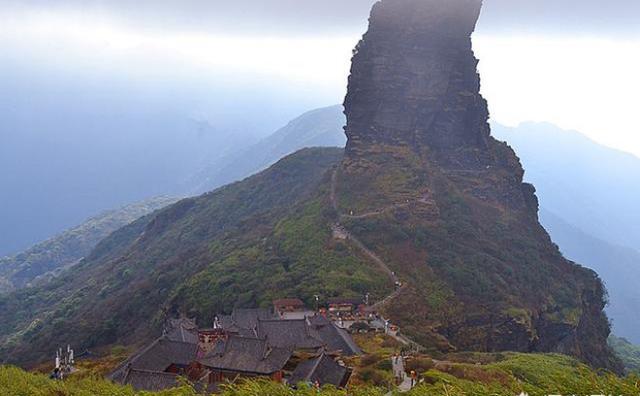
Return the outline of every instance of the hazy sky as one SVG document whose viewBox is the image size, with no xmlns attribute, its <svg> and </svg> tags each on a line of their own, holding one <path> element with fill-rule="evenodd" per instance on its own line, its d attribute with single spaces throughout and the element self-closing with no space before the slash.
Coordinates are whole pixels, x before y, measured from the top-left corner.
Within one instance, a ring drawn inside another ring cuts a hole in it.
<svg viewBox="0 0 640 396">
<path fill-rule="evenodd" d="M 217 83 L 255 88 L 255 95 L 269 97 L 272 91 L 287 91 L 298 108 L 340 102 L 344 93 L 352 48 L 364 30 L 371 0 L 242 0 L 228 1 L 206 0 L 120 0 L 100 1 L 78 0 L 1 0 L 0 5 L 0 59 L 7 69 L 29 70 L 53 79 L 71 75 L 76 82 L 92 86 L 109 83 L 114 78 L 129 82 L 131 89 L 151 90 L 154 85 L 173 87 L 152 95 L 170 95 L 173 89 L 182 89 L 183 98 L 193 86 L 212 86 L 211 90 L 194 93 L 189 112 L 207 120 L 217 116 L 206 96 L 215 97 Z M 640 83 L 640 0 L 485 0 L 485 6 L 474 44 L 480 59 L 484 94 L 489 98 L 493 119 L 511 125 L 528 120 L 553 122 L 564 128 L 578 129 L 600 142 L 640 155 L 640 133 L 635 114 Z M 294 113 L 281 109 L 283 121 Z"/>
</svg>

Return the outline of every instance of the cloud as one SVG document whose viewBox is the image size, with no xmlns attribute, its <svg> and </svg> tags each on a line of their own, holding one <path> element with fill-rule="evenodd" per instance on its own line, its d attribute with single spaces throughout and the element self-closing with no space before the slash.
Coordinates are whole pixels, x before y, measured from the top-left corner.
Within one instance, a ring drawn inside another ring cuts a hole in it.
<svg viewBox="0 0 640 396">
<path fill-rule="evenodd" d="M 351 50 L 366 27 L 371 0 L 237 0 L 233 1 L 199 0 L 111 0 L 107 1 L 73 0 L 1 0 L 0 10 L 0 64 L 20 70 L 55 68 L 52 79 L 59 80 L 61 75 L 84 81 L 88 87 L 124 75 L 131 89 L 142 86 L 156 97 L 170 96 L 173 91 L 183 92 L 176 104 L 186 98 L 206 115 L 208 97 L 227 97 L 220 86 L 248 87 L 245 97 L 253 97 L 283 91 L 294 93 L 296 105 L 305 97 L 308 103 L 329 104 L 341 101 L 346 86 Z M 606 6 L 596 0 L 485 0 L 485 6 L 475 41 L 483 76 L 483 89 L 492 106 L 492 114 L 500 121 L 511 124 L 529 120 L 551 121 L 570 129 L 579 129 L 600 142 L 640 153 L 640 142 L 633 114 L 634 93 L 640 90 L 635 71 L 640 65 L 640 26 L 635 20 L 640 13 L 640 0 L 609 0 Z"/>
<path fill-rule="evenodd" d="M 552 34 L 561 33 L 588 35 L 636 35 L 640 33 L 640 24 L 638 24 L 638 15 L 640 15 L 640 3 L 636 0 L 520 0 L 484 0 L 485 4 L 481 21 L 481 30 L 500 32 L 519 32 Z"/>
<path fill-rule="evenodd" d="M 363 32 L 366 28 L 367 16 L 374 0 L 224 0 L 64 0 L 54 1 L 36 0 L 3 0 L 4 11 L 36 8 L 45 13 L 68 9 L 77 10 L 79 17 L 86 13 L 106 15 L 137 28 L 161 30 L 172 29 L 204 31 L 209 33 L 287 35 L 343 35 Z M 483 32 L 542 32 L 619 35 L 640 33 L 638 18 L 640 11 L 640 2 L 635 0 L 500 0 L 484 0 L 485 4 L 480 26 Z"/>
</svg>

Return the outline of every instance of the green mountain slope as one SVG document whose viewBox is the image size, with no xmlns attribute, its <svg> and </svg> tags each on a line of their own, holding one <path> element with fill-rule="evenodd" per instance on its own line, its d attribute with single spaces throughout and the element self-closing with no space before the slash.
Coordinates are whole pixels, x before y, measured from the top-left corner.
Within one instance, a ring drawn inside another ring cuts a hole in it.
<svg viewBox="0 0 640 396">
<path fill-rule="evenodd" d="M 616 334 L 636 341 L 640 340 L 640 329 L 638 325 L 640 321 L 640 313 L 637 308 L 640 304 L 640 294 L 636 283 L 640 280 L 640 253 L 632 249 L 613 245 L 590 235 L 569 224 L 557 215 L 546 210 L 542 210 L 540 216 L 543 223 L 563 252 L 567 257 L 581 263 L 595 270 L 604 279 L 608 292 L 610 301 L 607 311 L 613 322 Z"/>
<path fill-rule="evenodd" d="M 166 197 L 159 197 L 133 204 L 114 210 L 108 211 L 89 219 L 80 225 L 64 232 L 36 245 L 17 255 L 0 259 L 0 293 L 29 286 L 38 282 L 46 281 L 78 263 L 85 256 L 103 239 L 113 232 L 147 214 L 176 202 L 177 199 Z"/>
<path fill-rule="evenodd" d="M 638 193 L 634 170 L 640 166 L 640 161 L 627 154 L 601 146 L 576 132 L 565 131 L 548 124 L 527 123 L 515 128 L 508 128 L 493 122 L 491 131 L 498 139 L 503 140 L 513 146 L 523 162 L 526 178 L 537 187 L 542 207 L 540 221 L 567 257 L 597 271 L 608 287 L 610 304 L 606 311 L 612 319 L 616 333 L 640 343 L 639 319 L 636 307 L 640 305 L 640 292 L 636 286 L 640 279 L 640 253 L 633 249 L 617 246 L 623 242 L 614 237 L 607 241 L 591 235 L 606 233 L 633 233 L 631 228 L 635 223 L 632 217 L 620 220 L 620 213 L 635 211 L 622 204 L 621 200 L 635 201 Z M 260 158 L 261 163 L 275 163 L 279 157 L 275 153 L 288 154 L 304 147 L 307 143 L 308 132 L 315 122 L 333 117 L 335 121 L 323 123 L 323 134 L 313 134 L 316 145 L 321 146 L 337 145 L 344 140 L 343 124 L 346 120 L 340 105 L 307 112 L 266 140 L 270 149 L 266 150 L 260 145 L 247 150 L 255 155 L 237 157 L 234 163 L 243 164 L 245 160 L 253 163 L 255 157 Z M 584 225 L 587 220 L 600 219 L 595 226 L 580 230 L 568 220 L 584 219 L 577 222 Z M 545 208 L 560 210 L 560 217 Z M 593 164 L 607 172 L 594 171 Z M 609 218 L 605 227 L 601 225 L 602 220 Z M 616 175 L 613 179 L 605 175 Z"/>
<path fill-rule="evenodd" d="M 556 352 L 577 356 L 595 366 L 618 369 L 619 365 L 606 343 L 610 330 L 605 311 L 605 290 L 597 274 L 565 259 L 538 221 L 538 200 L 533 185 L 523 183 L 524 170 L 513 149 L 491 137 L 487 102 L 480 94 L 480 81 L 470 39 L 482 6 L 479 0 L 384 0 L 373 7 L 369 30 L 354 52 L 348 92 L 345 102 L 348 141 L 344 160 L 337 174 L 337 205 L 347 229 L 384 260 L 408 287 L 388 303 L 384 312 L 424 344 L 454 350 Z"/>
<path fill-rule="evenodd" d="M 79 350 L 108 344 L 144 342 L 159 332 L 166 316 L 180 312 L 195 315 L 203 326 L 209 325 L 215 314 L 229 311 L 236 306 L 266 305 L 276 297 L 301 296 L 311 301 L 313 294 L 320 293 L 325 296 L 360 295 L 366 290 L 381 296 L 389 290 L 385 276 L 371 267 L 367 260 L 352 253 L 349 248 L 332 242 L 327 219 L 327 205 L 321 200 L 328 186 L 327 171 L 341 159 L 342 149 L 307 149 L 286 158 L 263 173 L 197 198 L 186 199 L 153 215 L 144 217 L 114 233 L 99 244 L 89 256 L 74 268 L 43 287 L 22 290 L 0 299 L 0 355 L 4 361 L 27 363 L 47 357 L 53 345 L 72 343 Z"/>
</svg>

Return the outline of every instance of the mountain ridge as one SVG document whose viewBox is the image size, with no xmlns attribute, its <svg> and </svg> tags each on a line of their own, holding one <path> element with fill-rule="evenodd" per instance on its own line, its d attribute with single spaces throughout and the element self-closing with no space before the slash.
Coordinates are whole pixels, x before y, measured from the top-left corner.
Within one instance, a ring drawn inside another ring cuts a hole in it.
<svg viewBox="0 0 640 396">
<path fill-rule="evenodd" d="M 606 166 L 620 168 L 618 156 L 633 160 L 632 154 L 609 149 L 596 143 L 578 132 L 565 131 L 548 123 L 525 122 L 520 125 L 526 129 L 510 128 L 491 122 L 493 136 L 513 146 L 524 164 L 526 179 L 536 185 L 558 185 L 570 192 L 571 196 L 581 195 L 598 190 L 598 183 L 584 178 L 572 178 L 573 169 L 581 167 L 585 160 L 595 163 L 614 163 Z M 586 248 L 580 249 L 577 245 L 565 246 L 565 241 L 574 239 L 582 233 L 591 235 L 590 230 L 573 230 L 569 227 L 555 227 L 556 222 L 546 215 L 549 211 L 547 207 L 558 208 L 554 194 L 546 195 L 547 188 L 537 192 L 541 202 L 541 221 L 554 240 L 568 257 L 584 264 L 602 274 L 606 284 L 610 287 L 620 287 L 631 290 L 636 281 L 640 278 L 628 276 L 628 271 L 606 271 L 608 264 L 615 266 L 620 259 L 634 266 L 640 266 L 640 259 L 633 259 L 637 255 L 628 250 L 615 248 L 616 241 L 599 240 L 598 245 L 603 246 L 602 252 L 609 252 L 607 257 L 589 255 Z M 345 118 L 342 113 L 343 105 L 336 105 L 311 111 L 297 118 L 296 128 L 292 129 L 283 128 L 279 131 L 288 131 L 287 145 L 274 150 L 288 154 L 287 149 L 302 149 L 305 145 L 305 140 L 296 138 L 298 134 L 304 135 L 306 128 L 314 123 L 315 117 L 306 118 L 306 114 L 316 114 L 325 110 L 325 117 L 337 117 L 333 131 L 323 134 L 328 139 L 316 142 L 321 146 L 332 146 L 340 138 L 344 139 L 343 125 Z M 629 314 L 632 310 L 627 308 L 623 314 L 609 306 L 607 310 L 613 320 L 614 326 L 620 334 L 638 342 L 640 335 L 634 330 L 635 324 L 634 316 Z M 549 157 L 541 156 L 552 163 L 553 172 L 546 172 L 542 167 L 539 153 L 553 141 L 554 150 Z M 575 158 L 586 158 L 580 162 L 569 160 L 563 166 L 562 153 L 573 151 L 586 151 L 585 155 L 576 153 Z M 626 299 L 618 299 L 618 293 L 611 293 L 611 304 L 624 308 Z M 607 213 L 609 207 L 616 204 L 609 203 L 605 206 L 592 209 L 602 216 Z M 623 186 L 631 181 L 622 178 L 618 183 L 617 190 L 629 189 Z M 534 137 L 538 126 L 545 128 L 540 138 Z M 571 223 L 566 219 L 561 219 L 562 223 Z M 277 158 L 273 157 L 268 163 L 274 162 Z M 585 247 L 592 246 L 592 243 L 585 243 Z M 621 258 L 623 251 L 628 252 Z M 585 216 L 585 210 L 579 216 Z M 587 239 L 593 238 L 599 239 L 588 235 Z"/>
<path fill-rule="evenodd" d="M 305 149 L 285 158 L 264 172 L 199 197 L 185 199 L 150 216 L 144 217 L 117 231 L 101 242 L 85 260 L 45 286 L 22 290 L 0 298 L 0 351 L 4 362 L 31 364 L 41 360 L 50 345 L 72 343 L 79 349 L 99 347 L 115 343 L 133 344 L 142 343 L 159 332 L 165 319 L 181 313 L 195 316 L 201 325 L 207 326 L 215 315 L 229 312 L 235 307 L 268 305 L 273 299 L 297 295 L 311 303 L 314 294 L 321 290 L 325 296 L 340 296 L 350 290 L 353 296 L 368 290 L 374 295 L 385 295 L 389 286 L 367 261 L 340 245 L 326 245 L 332 232 L 324 226 L 327 214 L 321 196 L 328 186 L 327 171 L 339 161 L 343 153 L 341 149 Z"/>
<path fill-rule="evenodd" d="M 32 285 L 33 283 L 46 282 L 48 278 L 54 277 L 74 266 L 86 255 L 103 239 L 113 232 L 130 223 L 156 210 L 174 203 L 178 199 L 167 197 L 159 197 L 124 206 L 120 208 L 103 212 L 86 220 L 82 223 L 33 246 L 17 255 L 0 258 L 0 293 L 7 292 Z"/>
</svg>

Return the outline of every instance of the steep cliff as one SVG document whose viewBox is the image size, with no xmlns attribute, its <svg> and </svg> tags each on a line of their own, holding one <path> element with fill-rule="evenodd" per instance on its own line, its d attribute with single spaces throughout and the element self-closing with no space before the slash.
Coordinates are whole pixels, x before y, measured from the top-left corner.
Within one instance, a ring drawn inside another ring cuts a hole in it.
<svg viewBox="0 0 640 396">
<path fill-rule="evenodd" d="M 607 347 L 609 324 L 603 311 L 605 292 L 597 274 L 564 259 L 538 221 L 538 203 L 533 186 L 523 183 L 524 170 L 512 149 L 490 137 L 487 103 L 480 94 L 480 80 L 470 38 L 481 10 L 481 0 L 383 0 L 373 7 L 369 30 L 356 48 L 345 103 L 347 144 L 346 155 L 336 179 L 337 200 L 344 226 L 371 249 L 377 252 L 408 286 L 386 308 L 387 313 L 424 344 L 444 350 L 517 351 L 559 352 L 574 355 L 599 367 L 620 368 Z"/>
</svg>

